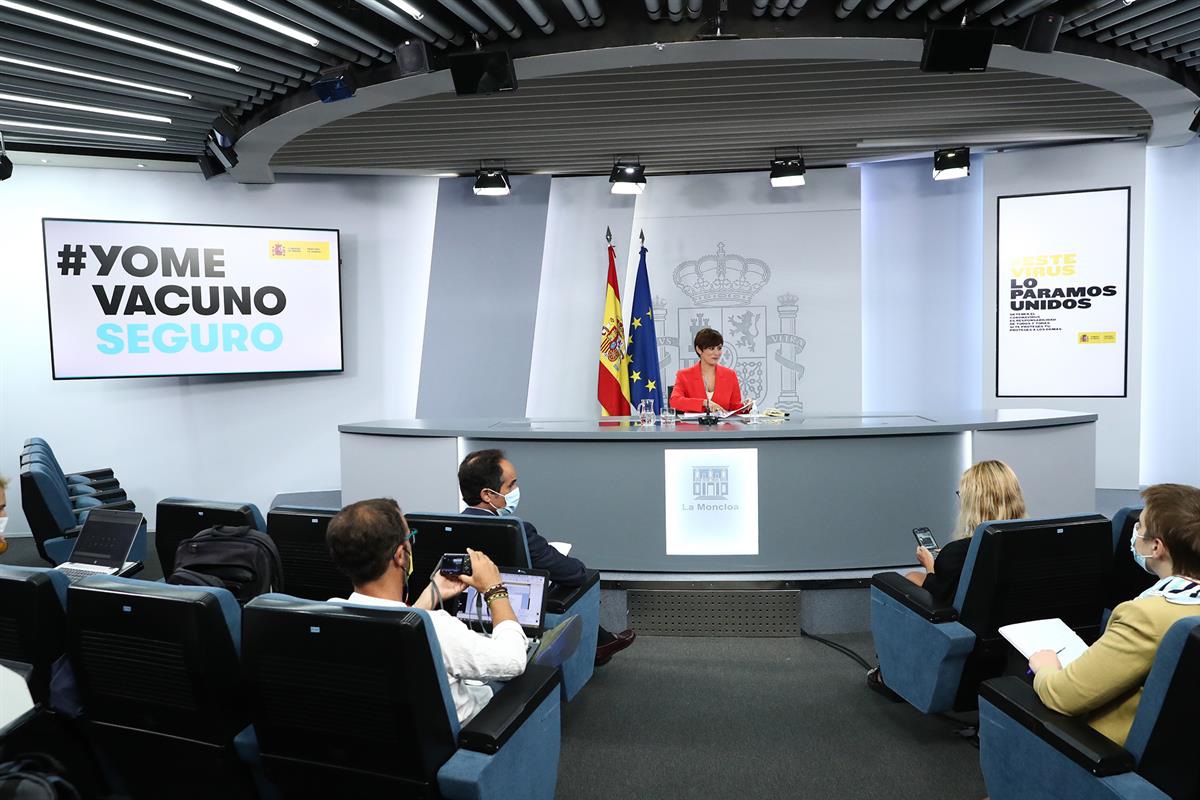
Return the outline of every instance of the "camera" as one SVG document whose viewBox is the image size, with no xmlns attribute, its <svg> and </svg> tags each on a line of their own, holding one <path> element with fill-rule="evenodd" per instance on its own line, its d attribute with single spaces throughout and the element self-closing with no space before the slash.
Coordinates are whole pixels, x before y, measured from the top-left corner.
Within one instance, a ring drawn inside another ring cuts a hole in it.
<svg viewBox="0 0 1200 800">
<path fill-rule="evenodd" d="M 472 568 L 470 556 L 466 554 L 444 554 L 439 564 L 438 571 L 443 575 L 449 577 L 456 577 L 462 575 L 472 575 Z"/>
</svg>

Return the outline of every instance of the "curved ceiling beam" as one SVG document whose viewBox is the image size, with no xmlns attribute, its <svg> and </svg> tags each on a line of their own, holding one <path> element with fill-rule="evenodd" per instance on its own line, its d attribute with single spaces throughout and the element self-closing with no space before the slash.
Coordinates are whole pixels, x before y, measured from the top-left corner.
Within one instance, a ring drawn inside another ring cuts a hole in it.
<svg viewBox="0 0 1200 800">
<path fill-rule="evenodd" d="M 923 44 L 920 39 L 902 39 L 813 37 L 807 38 L 677 42 L 658 46 L 651 44 L 541 55 L 515 60 L 516 70 L 522 80 L 632 67 L 718 62 L 805 59 L 832 60 L 892 60 L 919 63 Z M 1008 45 L 997 45 L 993 50 L 989 66 L 1062 78 L 1114 92 L 1142 106 L 1151 116 L 1154 125 L 1148 143 L 1163 146 L 1183 144 L 1193 137 L 1189 129 L 1198 95 L 1162 74 L 1110 60 L 1065 52 L 1049 54 L 1030 53 Z M 339 119 L 406 100 L 454 92 L 448 69 L 362 87 L 350 100 L 326 104 L 314 102 L 281 113 L 244 132 L 237 145 L 239 163 L 230 173 L 241 183 L 272 183 L 270 160 L 283 145 L 302 134 Z"/>
</svg>

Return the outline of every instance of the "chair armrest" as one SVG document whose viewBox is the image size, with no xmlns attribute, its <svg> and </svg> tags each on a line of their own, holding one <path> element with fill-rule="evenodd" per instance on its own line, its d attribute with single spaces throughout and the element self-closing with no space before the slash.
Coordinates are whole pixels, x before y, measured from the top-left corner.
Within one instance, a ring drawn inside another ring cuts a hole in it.
<svg viewBox="0 0 1200 800">
<path fill-rule="evenodd" d="M 924 619 L 934 623 L 952 622 L 957 620 L 957 611 L 953 606 L 942 604 L 935 600 L 929 592 L 913 583 L 900 573 L 892 572 L 876 573 L 872 578 L 872 586 L 894 599 Z"/>
<path fill-rule="evenodd" d="M 477 716 L 459 732 L 459 747 L 469 750 L 489 754 L 495 754 L 549 694 L 558 690 L 559 672 L 555 667 L 528 665 L 523 674 L 508 682 L 504 688 L 492 698 Z"/>
<path fill-rule="evenodd" d="M 78 517 L 97 509 L 106 510 L 136 510 L 135 504 L 131 501 L 126 501 L 103 503 L 74 509 L 74 513 Z"/>
<path fill-rule="evenodd" d="M 106 479 L 94 479 L 83 485 L 90 486 L 98 491 L 113 489 L 122 489 L 119 480 L 115 478 L 110 478 Z"/>
<path fill-rule="evenodd" d="M 564 614 L 581 597 L 600 580 L 600 574 L 598 570 L 587 570 L 584 582 L 578 586 L 564 586 L 554 583 L 547 594 L 547 613 L 554 614 Z"/>
<path fill-rule="evenodd" d="M 98 469 L 68 473 L 70 475 L 77 475 L 94 480 L 99 480 L 114 479 L 114 470 L 111 468 Z"/>
<path fill-rule="evenodd" d="M 68 529 L 61 534 L 61 538 L 70 539 L 77 538 L 82 530 L 83 525 L 78 525 L 69 529 Z"/>
<path fill-rule="evenodd" d="M 122 489 L 118 487 L 99 491 L 87 496 L 106 502 L 121 502 L 128 499 L 127 493 Z"/>
<path fill-rule="evenodd" d="M 983 682 L 979 696 L 1093 775 L 1104 777 L 1133 771 L 1135 765 L 1133 755 L 1088 725 L 1079 717 L 1069 717 L 1049 709 L 1042 703 L 1031 685 L 1015 676 L 1007 676 Z"/>
</svg>

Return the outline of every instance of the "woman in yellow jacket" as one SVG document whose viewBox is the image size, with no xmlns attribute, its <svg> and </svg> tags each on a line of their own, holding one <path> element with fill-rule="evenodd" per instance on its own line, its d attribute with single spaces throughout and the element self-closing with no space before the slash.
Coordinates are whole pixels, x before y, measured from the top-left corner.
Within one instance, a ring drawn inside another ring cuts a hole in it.
<svg viewBox="0 0 1200 800">
<path fill-rule="evenodd" d="M 1129 544 L 1136 561 L 1161 579 L 1135 599 L 1122 603 L 1115 608 L 1104 633 L 1086 652 L 1063 668 L 1052 650 L 1033 653 L 1028 663 L 1034 674 L 1034 688 L 1042 702 L 1054 711 L 1073 716 L 1086 715 L 1088 724 L 1114 742 L 1123 745 L 1129 732 L 1160 641 L 1170 626 L 1184 617 L 1200 614 L 1200 489 L 1177 484 L 1158 484 L 1143 490 L 1144 508 Z"/>
</svg>

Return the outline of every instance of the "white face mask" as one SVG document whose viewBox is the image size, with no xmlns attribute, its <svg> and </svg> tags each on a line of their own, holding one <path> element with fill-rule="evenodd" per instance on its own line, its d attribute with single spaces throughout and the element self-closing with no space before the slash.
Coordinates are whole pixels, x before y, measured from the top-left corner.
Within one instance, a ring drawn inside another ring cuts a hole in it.
<svg viewBox="0 0 1200 800">
<path fill-rule="evenodd" d="M 1136 543 L 1139 538 L 1145 538 L 1140 535 L 1140 526 L 1136 523 L 1131 534 L 1130 545 L 1130 549 L 1134 559 L 1146 572 L 1155 575 L 1156 573 L 1148 566 L 1147 561 L 1148 556 L 1137 551 L 1136 547 Z"/>
<path fill-rule="evenodd" d="M 520 491 L 519 486 L 515 486 L 508 494 L 499 495 L 504 498 L 506 505 L 502 507 L 497 507 L 489 502 L 499 515 L 507 514 L 511 515 L 515 514 L 520 498 Z"/>
<path fill-rule="evenodd" d="M 6 515 L 0 518 L 0 535 L 4 534 L 9 519 Z"/>
</svg>

